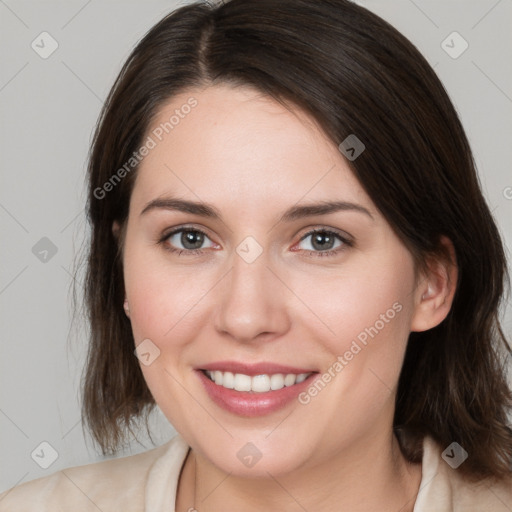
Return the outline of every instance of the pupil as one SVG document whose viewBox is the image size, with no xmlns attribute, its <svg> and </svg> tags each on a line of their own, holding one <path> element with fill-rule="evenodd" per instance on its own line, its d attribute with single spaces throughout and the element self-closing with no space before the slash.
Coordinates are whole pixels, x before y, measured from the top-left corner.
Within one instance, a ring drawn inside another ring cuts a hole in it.
<svg viewBox="0 0 512 512">
<path fill-rule="evenodd" d="M 181 242 L 185 248 L 192 249 L 200 248 L 203 242 L 203 234 L 198 232 L 191 231 L 187 231 L 182 233 Z M 191 243 L 192 247 L 186 245 Z"/>
</svg>

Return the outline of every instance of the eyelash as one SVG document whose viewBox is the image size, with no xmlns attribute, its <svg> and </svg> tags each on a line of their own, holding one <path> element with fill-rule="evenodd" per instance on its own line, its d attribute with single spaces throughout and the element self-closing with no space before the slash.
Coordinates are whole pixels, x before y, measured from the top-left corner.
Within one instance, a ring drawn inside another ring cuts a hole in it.
<svg viewBox="0 0 512 512">
<path fill-rule="evenodd" d="M 338 232 L 325 228 L 316 228 L 303 235 L 299 242 L 301 242 L 308 237 L 317 233 L 321 233 L 334 236 L 344 244 L 336 249 L 331 249 L 323 251 L 304 251 L 309 255 L 306 257 L 318 257 L 335 256 L 344 250 L 349 247 L 353 247 L 354 243 L 350 240 Z M 159 244 L 163 245 L 164 249 L 179 256 L 181 256 L 183 252 L 188 256 L 199 255 L 203 253 L 205 249 L 179 249 L 171 247 L 166 243 L 169 238 L 177 233 L 186 232 L 200 233 L 206 237 L 209 238 L 206 232 L 194 227 L 182 226 L 162 236 L 158 241 Z"/>
</svg>

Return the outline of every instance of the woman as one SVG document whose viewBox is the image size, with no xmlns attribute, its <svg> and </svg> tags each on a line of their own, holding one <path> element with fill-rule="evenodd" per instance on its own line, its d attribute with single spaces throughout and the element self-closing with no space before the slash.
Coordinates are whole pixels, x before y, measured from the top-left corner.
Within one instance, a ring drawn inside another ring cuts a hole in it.
<svg viewBox="0 0 512 512">
<path fill-rule="evenodd" d="M 345 0 L 234 0 L 216 8 L 198 3 L 181 8 L 159 22 L 134 50 L 113 87 L 98 124 L 90 158 L 88 211 L 92 229 L 86 289 L 92 333 L 84 385 L 83 417 L 104 454 L 113 454 L 128 439 L 134 423 L 157 404 L 179 434 L 165 445 L 138 455 L 70 469 L 16 487 L 0 496 L 0 510 L 192 510 L 425 511 L 507 511 L 512 509 L 512 433 L 507 418 L 512 401 L 503 366 L 509 347 L 500 328 L 498 315 L 507 271 L 502 241 L 480 190 L 468 142 L 455 111 L 436 75 L 410 42 L 377 16 Z"/>
</svg>

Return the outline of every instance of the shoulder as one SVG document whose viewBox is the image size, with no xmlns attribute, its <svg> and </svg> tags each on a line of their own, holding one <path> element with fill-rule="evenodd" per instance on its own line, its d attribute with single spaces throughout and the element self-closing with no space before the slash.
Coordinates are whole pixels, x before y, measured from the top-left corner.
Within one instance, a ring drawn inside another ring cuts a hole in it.
<svg viewBox="0 0 512 512">
<path fill-rule="evenodd" d="M 99 511 L 105 512 L 121 510 L 125 512 L 145 510 L 148 486 L 152 486 L 157 494 L 170 482 L 161 482 L 163 467 L 167 479 L 177 479 L 184 459 L 189 448 L 180 436 L 175 436 L 168 442 L 158 447 L 139 454 L 76 467 L 67 468 L 44 477 L 18 485 L 0 494 L 0 512 L 41 512 L 62 510 Z M 161 489 L 155 488 L 160 484 Z"/>
<path fill-rule="evenodd" d="M 457 468 L 459 464 L 465 455 L 457 446 L 451 447 L 441 447 L 432 438 L 428 437 L 424 439 L 424 451 L 422 465 L 422 480 L 414 512 L 510 512 L 512 508 L 512 471 L 510 477 L 500 480 L 488 479 L 475 483 L 463 478 Z"/>
</svg>

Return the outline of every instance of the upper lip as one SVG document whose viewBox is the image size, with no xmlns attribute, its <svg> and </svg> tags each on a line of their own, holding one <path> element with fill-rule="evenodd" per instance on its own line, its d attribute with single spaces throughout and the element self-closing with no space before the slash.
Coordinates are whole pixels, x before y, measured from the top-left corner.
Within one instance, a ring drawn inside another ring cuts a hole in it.
<svg viewBox="0 0 512 512">
<path fill-rule="evenodd" d="M 232 361 L 219 361 L 199 366 L 197 369 L 211 371 L 219 371 L 237 373 L 253 376 L 265 374 L 297 374 L 312 373 L 316 371 L 316 370 L 304 368 L 299 368 L 286 365 L 282 365 L 269 362 L 263 362 L 250 364 L 248 363 Z"/>
</svg>

